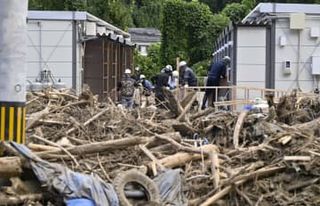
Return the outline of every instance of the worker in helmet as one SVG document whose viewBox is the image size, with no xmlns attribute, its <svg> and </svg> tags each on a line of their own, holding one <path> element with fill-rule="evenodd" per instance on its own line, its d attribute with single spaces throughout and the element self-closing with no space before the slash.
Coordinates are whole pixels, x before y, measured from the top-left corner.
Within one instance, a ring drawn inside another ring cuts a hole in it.
<svg viewBox="0 0 320 206">
<path fill-rule="evenodd" d="M 161 107 L 164 105 L 165 97 L 163 93 L 163 90 L 166 89 L 170 89 L 169 80 L 170 74 L 172 71 L 169 67 L 165 67 L 165 68 L 160 71 L 164 70 L 163 71 L 165 72 L 159 72 L 161 73 L 157 75 L 155 79 L 155 96 L 156 102 L 159 107 Z"/>
<path fill-rule="evenodd" d="M 165 70 L 171 71 L 172 72 L 173 71 L 173 67 L 170 65 L 166 65 L 161 71 L 161 73 L 165 73 Z"/>
<path fill-rule="evenodd" d="M 128 109 L 132 109 L 133 107 L 133 97 L 135 89 L 136 81 L 132 78 L 131 77 L 131 71 L 130 69 L 126 69 L 121 81 L 118 84 L 118 90 L 120 93 L 121 102 L 122 106 Z"/>
<path fill-rule="evenodd" d="M 175 70 L 175 71 L 172 72 L 169 78 L 169 85 L 171 90 L 176 89 L 178 87 L 179 79 L 179 72 Z"/>
<path fill-rule="evenodd" d="M 179 64 L 179 72 L 180 76 L 179 77 L 181 85 L 184 86 L 188 87 L 189 86 L 197 86 L 197 78 L 195 74 L 191 68 L 187 66 L 187 62 L 185 61 L 181 61 Z"/>
<path fill-rule="evenodd" d="M 208 77 L 207 81 L 206 86 L 220 86 L 220 80 L 226 78 L 226 76 L 227 66 L 230 64 L 231 60 L 229 56 L 225 56 L 222 60 L 223 61 L 213 62 L 210 66 L 208 72 Z M 204 95 L 201 109 L 203 110 L 206 108 L 206 104 L 208 100 L 208 99 L 212 98 L 212 102 L 211 100 L 208 105 L 210 106 L 214 106 L 214 102 L 216 101 L 216 92 L 219 92 L 215 89 L 213 89 L 207 88 L 205 91 L 205 95 Z"/>
<path fill-rule="evenodd" d="M 141 71 L 140 67 L 135 67 L 134 71 L 134 75 L 133 73 L 132 77 L 135 81 L 139 81 L 141 73 Z"/>
<path fill-rule="evenodd" d="M 145 75 L 141 74 L 140 77 L 139 83 L 141 86 L 142 91 L 141 92 L 141 108 L 145 108 L 149 103 L 149 98 L 151 95 L 154 88 L 154 86 L 152 84 L 149 80 L 147 80 Z"/>
</svg>

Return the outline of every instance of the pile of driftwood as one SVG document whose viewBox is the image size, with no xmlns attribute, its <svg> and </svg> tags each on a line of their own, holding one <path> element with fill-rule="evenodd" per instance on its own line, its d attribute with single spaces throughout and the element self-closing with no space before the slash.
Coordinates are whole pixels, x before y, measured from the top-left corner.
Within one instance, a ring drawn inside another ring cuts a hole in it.
<svg viewBox="0 0 320 206">
<path fill-rule="evenodd" d="M 47 91 L 28 95 L 27 136 L 27 146 L 40 157 L 49 161 L 61 163 L 76 171 L 88 174 L 95 173 L 111 184 L 118 173 L 134 168 L 140 169 L 152 177 L 165 168 L 180 168 L 184 170 L 185 186 L 185 194 L 189 201 L 188 205 L 320 205 L 320 162 L 320 144 L 319 140 L 320 112 L 320 99 L 316 97 L 299 97 L 295 94 L 281 98 L 279 103 L 270 105 L 269 113 L 265 114 L 245 110 L 241 112 L 217 111 L 210 109 L 199 112 L 191 109 L 195 97 L 192 92 L 180 104 L 174 97 L 167 94 L 169 99 L 168 110 L 151 107 L 129 111 L 118 108 L 111 100 L 99 104 L 89 90 L 78 97 L 69 92 Z M 16 156 L 7 144 L 2 144 L 2 150 L 11 157 L 0 157 L 0 177 L 10 177 L 11 183 L 0 194 L 0 204 L 11 204 L 26 203 L 36 205 L 48 198 L 42 190 L 32 191 L 27 181 L 18 178 L 27 168 L 22 159 Z M 56 201 L 53 205 L 58 205 Z"/>
</svg>

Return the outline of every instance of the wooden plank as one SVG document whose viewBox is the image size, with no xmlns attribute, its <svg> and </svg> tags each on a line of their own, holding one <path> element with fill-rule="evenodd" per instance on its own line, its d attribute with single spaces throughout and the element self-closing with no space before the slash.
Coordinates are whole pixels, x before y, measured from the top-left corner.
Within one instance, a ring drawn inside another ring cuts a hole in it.
<svg viewBox="0 0 320 206">
<path fill-rule="evenodd" d="M 309 156 L 284 156 L 283 160 L 286 161 L 311 161 L 311 157 Z"/>
</svg>

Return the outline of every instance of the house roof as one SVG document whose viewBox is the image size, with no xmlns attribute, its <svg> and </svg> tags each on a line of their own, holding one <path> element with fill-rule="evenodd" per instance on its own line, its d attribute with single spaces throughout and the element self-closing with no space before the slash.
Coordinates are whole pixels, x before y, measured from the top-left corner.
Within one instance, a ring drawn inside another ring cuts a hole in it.
<svg viewBox="0 0 320 206">
<path fill-rule="evenodd" d="M 154 28 L 129 28 L 128 32 L 130 33 L 132 42 L 136 43 L 139 42 L 152 43 L 156 43 L 161 41 L 161 33 L 158 29 Z"/>
<path fill-rule="evenodd" d="M 259 21 L 266 18 L 266 17 L 271 15 L 275 16 L 283 14 L 296 13 L 303 13 L 308 14 L 319 15 L 320 13 L 320 5 L 318 4 L 297 4 L 277 3 L 259 3 L 242 21 L 242 23 L 251 23 L 255 21 Z"/>
<path fill-rule="evenodd" d="M 83 11 L 41 11 L 29 10 L 28 13 L 27 19 L 32 20 L 70 20 L 87 21 L 94 22 L 99 26 L 103 26 L 110 30 L 114 31 L 117 34 L 122 35 L 126 38 L 130 37 L 130 34 L 111 24 L 87 12 Z"/>
</svg>

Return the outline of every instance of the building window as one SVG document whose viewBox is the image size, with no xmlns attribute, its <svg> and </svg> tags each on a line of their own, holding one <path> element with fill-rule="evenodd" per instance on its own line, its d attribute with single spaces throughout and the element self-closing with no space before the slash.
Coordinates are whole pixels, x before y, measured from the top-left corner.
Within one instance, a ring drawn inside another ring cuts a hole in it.
<svg viewBox="0 0 320 206">
<path fill-rule="evenodd" d="M 147 56 L 147 46 L 143 45 L 139 46 L 139 51 L 141 55 L 146 56 Z"/>
</svg>

